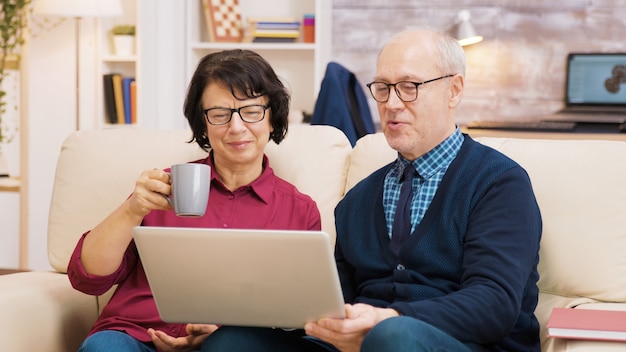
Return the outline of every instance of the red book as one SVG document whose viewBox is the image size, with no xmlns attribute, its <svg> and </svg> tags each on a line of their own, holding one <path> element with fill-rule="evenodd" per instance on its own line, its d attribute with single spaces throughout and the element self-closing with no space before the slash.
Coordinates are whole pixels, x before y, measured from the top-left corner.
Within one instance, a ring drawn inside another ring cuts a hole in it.
<svg viewBox="0 0 626 352">
<path fill-rule="evenodd" d="M 131 123 L 136 125 L 137 121 L 137 92 L 136 81 L 133 79 L 130 83 L 130 101 L 131 107 L 130 111 L 131 117 Z"/>
<path fill-rule="evenodd" d="M 548 337 L 561 338 L 595 340 L 622 341 L 626 341 L 626 311 L 604 310 L 578 309 L 570 308 L 553 308 L 552 312 L 547 324 L 548 332 Z"/>
</svg>

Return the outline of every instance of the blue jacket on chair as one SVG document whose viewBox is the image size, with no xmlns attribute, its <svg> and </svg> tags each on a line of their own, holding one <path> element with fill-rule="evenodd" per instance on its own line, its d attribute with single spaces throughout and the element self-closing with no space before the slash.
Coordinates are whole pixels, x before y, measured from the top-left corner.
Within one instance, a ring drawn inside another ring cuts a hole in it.
<svg viewBox="0 0 626 352">
<path fill-rule="evenodd" d="M 329 62 L 326 71 L 314 109 L 313 115 L 311 121 L 311 125 L 330 125 L 342 130 L 348 138 L 353 147 L 357 140 L 366 134 L 375 133 L 375 128 L 365 94 L 359 82 L 356 78 L 354 74 L 336 62 Z"/>
</svg>

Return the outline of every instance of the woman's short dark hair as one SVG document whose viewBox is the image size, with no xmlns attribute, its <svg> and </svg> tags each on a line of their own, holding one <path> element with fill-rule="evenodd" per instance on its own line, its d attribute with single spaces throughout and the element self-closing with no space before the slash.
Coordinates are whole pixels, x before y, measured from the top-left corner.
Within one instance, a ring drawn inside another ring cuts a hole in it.
<svg viewBox="0 0 626 352">
<path fill-rule="evenodd" d="M 202 58 L 195 71 L 189 85 L 184 105 L 184 114 L 193 132 L 193 136 L 190 142 L 195 141 L 203 150 L 209 150 L 211 146 L 206 133 L 207 123 L 203 115 L 202 96 L 205 89 L 210 83 L 219 83 L 228 88 L 236 99 L 244 100 L 267 95 L 271 112 L 271 124 L 273 131 L 269 138 L 278 144 L 283 140 L 287 132 L 290 100 L 290 94 L 269 63 L 257 53 L 247 50 L 234 49 L 209 54 Z"/>
</svg>

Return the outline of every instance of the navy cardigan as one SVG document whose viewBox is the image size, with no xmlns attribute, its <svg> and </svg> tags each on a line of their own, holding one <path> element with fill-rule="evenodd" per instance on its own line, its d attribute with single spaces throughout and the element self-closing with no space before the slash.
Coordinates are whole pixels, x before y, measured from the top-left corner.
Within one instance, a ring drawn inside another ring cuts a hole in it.
<svg viewBox="0 0 626 352">
<path fill-rule="evenodd" d="M 450 165 L 423 219 L 396 257 L 392 252 L 382 205 L 383 180 L 391 164 L 385 166 L 363 180 L 347 193 L 335 210 L 337 234 L 336 257 L 345 300 L 349 303 L 363 303 L 396 309 L 400 314 L 417 318 L 439 328 L 462 342 L 480 344 L 493 351 L 540 351 L 539 325 L 534 313 L 538 298 L 538 276 L 539 244 L 542 228 L 541 216 L 528 175 L 522 167 L 501 153 L 478 143 L 465 134 L 463 144 L 456 158 Z"/>
</svg>

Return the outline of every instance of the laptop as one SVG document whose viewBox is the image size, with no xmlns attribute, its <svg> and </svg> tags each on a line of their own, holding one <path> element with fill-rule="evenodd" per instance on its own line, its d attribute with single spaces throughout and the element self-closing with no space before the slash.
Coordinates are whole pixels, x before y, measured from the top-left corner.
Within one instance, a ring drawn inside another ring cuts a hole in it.
<svg viewBox="0 0 626 352">
<path fill-rule="evenodd" d="M 553 115 L 546 117 L 542 120 L 551 121 L 567 121 L 585 123 L 596 123 L 623 124 L 626 120 L 626 53 L 570 53 L 567 58 L 565 101 L 565 107 Z"/>
<path fill-rule="evenodd" d="M 565 97 L 564 108 L 549 115 L 526 121 L 511 120 L 489 121 L 473 121 L 467 124 L 467 129 L 489 129 L 540 132 L 578 132 L 607 133 L 626 132 L 626 53 L 571 53 L 567 55 Z"/>
<path fill-rule="evenodd" d="M 164 322 L 181 323 L 204 323 L 228 325 L 287 328 L 302 328 L 306 322 L 315 321 L 323 317 L 344 318 L 344 303 L 330 239 L 327 233 L 320 231 L 250 230 L 137 226 L 133 228 L 133 236 L 161 318 Z"/>
</svg>

